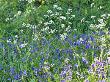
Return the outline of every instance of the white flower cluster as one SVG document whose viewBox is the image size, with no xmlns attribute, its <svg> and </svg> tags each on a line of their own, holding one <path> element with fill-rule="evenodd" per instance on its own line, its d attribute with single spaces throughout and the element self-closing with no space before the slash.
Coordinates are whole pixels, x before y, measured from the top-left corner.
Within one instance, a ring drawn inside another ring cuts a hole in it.
<svg viewBox="0 0 110 82">
<path fill-rule="evenodd" d="M 75 16 L 72 11 L 74 11 L 70 8 L 66 10 L 68 11 L 64 12 L 63 9 L 63 8 L 55 4 L 54 6 L 53 4 L 53 9 L 51 9 L 47 10 L 47 14 L 43 15 L 45 16 L 43 17 L 47 19 L 44 19 L 41 25 L 45 25 L 41 27 L 43 27 L 41 30 L 41 31 L 50 33 L 54 33 L 59 31 L 65 33 L 65 32 L 69 32 L 71 28 L 72 22 L 72 21 L 75 17 Z M 63 35 L 60 36 L 63 37 Z M 65 13 L 62 13 L 63 12 Z"/>
<path fill-rule="evenodd" d="M 62 8 L 57 5 L 53 5 L 53 8 L 58 10 L 62 10 Z"/>
<path fill-rule="evenodd" d="M 34 25 L 24 23 L 23 22 L 22 27 L 26 27 L 32 29 L 36 29 L 37 27 L 38 26 Z"/>
<path fill-rule="evenodd" d="M 105 19 L 100 19 L 98 20 L 99 24 L 90 24 L 90 28 L 93 29 L 103 29 L 106 25 L 105 21 L 103 20 Z"/>
<path fill-rule="evenodd" d="M 14 17 L 19 17 L 17 16 L 21 15 L 22 11 L 18 11 L 17 14 L 14 15 Z"/>
<path fill-rule="evenodd" d="M 19 45 L 20 48 L 24 48 L 27 44 L 28 43 L 24 43 Z"/>
<path fill-rule="evenodd" d="M 64 34 L 60 34 L 61 40 L 64 40 L 66 38 L 67 34 L 68 33 L 62 33 Z"/>
</svg>

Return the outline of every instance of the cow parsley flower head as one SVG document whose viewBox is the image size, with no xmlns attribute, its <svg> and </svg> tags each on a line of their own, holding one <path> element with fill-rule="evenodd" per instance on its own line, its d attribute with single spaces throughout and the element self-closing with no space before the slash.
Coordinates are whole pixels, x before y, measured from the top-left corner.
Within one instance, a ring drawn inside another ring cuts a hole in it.
<svg viewBox="0 0 110 82">
<path fill-rule="evenodd" d="M 50 14 L 52 13 L 52 10 L 48 10 L 47 13 Z"/>
<path fill-rule="evenodd" d="M 69 59 L 67 57 L 65 60 L 65 63 L 68 63 L 69 61 Z"/>
<path fill-rule="evenodd" d="M 35 0 L 28 0 L 28 3 L 31 3 Z"/>
<path fill-rule="evenodd" d="M 64 16 L 60 16 L 60 19 L 66 20 L 66 17 Z"/>
<path fill-rule="evenodd" d="M 93 19 L 97 16 L 91 16 L 92 20 Z"/>
<path fill-rule="evenodd" d="M 57 8 L 59 6 L 57 5 L 53 5 L 53 8 Z"/>
<path fill-rule="evenodd" d="M 64 40 L 66 38 L 67 34 L 68 33 L 62 33 L 64 34 L 60 34 L 61 40 Z"/>
</svg>

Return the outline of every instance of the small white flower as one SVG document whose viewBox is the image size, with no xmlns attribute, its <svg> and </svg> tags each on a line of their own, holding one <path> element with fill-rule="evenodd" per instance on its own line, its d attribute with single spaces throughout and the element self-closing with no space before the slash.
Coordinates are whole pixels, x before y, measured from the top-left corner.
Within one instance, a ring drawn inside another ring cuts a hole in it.
<svg viewBox="0 0 110 82">
<path fill-rule="evenodd" d="M 59 12 L 55 12 L 55 15 L 60 15 Z"/>
<path fill-rule="evenodd" d="M 15 38 L 18 38 L 18 35 L 15 35 Z"/>
<path fill-rule="evenodd" d="M 65 24 L 61 24 L 61 27 L 64 28 L 65 26 Z"/>
<path fill-rule="evenodd" d="M 91 16 L 91 18 L 95 18 L 97 16 Z"/>
<path fill-rule="evenodd" d="M 71 17 L 75 18 L 75 15 L 71 15 Z"/>
<path fill-rule="evenodd" d="M 22 48 L 23 48 L 28 44 L 26 43 L 22 44 L 21 43 L 19 47 Z"/>
<path fill-rule="evenodd" d="M 53 20 L 50 20 L 49 23 L 50 24 L 54 23 Z"/>
<path fill-rule="evenodd" d="M 64 62 L 67 63 L 69 62 L 69 59 L 67 57 Z"/>
<path fill-rule="evenodd" d="M 65 13 L 68 15 L 71 13 L 69 12 Z"/>
<path fill-rule="evenodd" d="M 62 16 L 60 16 L 61 19 L 66 20 L 66 17 Z"/>
<path fill-rule="evenodd" d="M 102 19 L 97 20 L 101 23 L 104 23 L 104 20 Z"/>
<path fill-rule="evenodd" d="M 68 33 L 62 33 L 64 34 L 60 34 L 61 40 L 64 40 L 66 38 L 67 34 Z"/>
<path fill-rule="evenodd" d="M 52 13 L 52 10 L 49 10 L 46 12 L 51 13 Z"/>
<path fill-rule="evenodd" d="M 99 9 L 102 9 L 104 7 L 100 6 Z"/>
<path fill-rule="evenodd" d="M 28 24 L 27 23 L 26 27 L 30 27 L 32 25 Z"/>
<path fill-rule="evenodd" d="M 51 64 L 51 68 L 52 67 L 56 64 Z"/>
<path fill-rule="evenodd" d="M 11 42 L 10 38 L 8 41 L 7 39 L 7 43 Z"/>
<path fill-rule="evenodd" d="M 71 28 L 69 25 L 66 29 L 66 31 L 69 31 Z"/>
<path fill-rule="evenodd" d="M 32 3 L 34 1 L 32 0 L 28 0 L 28 3 Z"/>
<path fill-rule="evenodd" d="M 83 38 L 80 38 L 80 41 L 83 41 Z"/>
<path fill-rule="evenodd" d="M 102 17 L 106 17 L 108 15 L 104 14 L 102 15 L 100 16 Z"/>
<path fill-rule="evenodd" d="M 50 33 L 54 33 L 55 32 L 55 28 L 54 30 L 51 29 Z"/>
<path fill-rule="evenodd" d="M 22 27 L 23 25 L 23 27 L 27 25 L 23 22 Z"/>
<path fill-rule="evenodd" d="M 93 28 L 96 26 L 94 24 L 90 24 L 90 27 Z"/>
<path fill-rule="evenodd" d="M 56 14 L 52 14 L 49 16 L 54 16 Z"/>
<path fill-rule="evenodd" d="M 77 31 L 77 29 L 74 29 L 74 31 Z"/>
<path fill-rule="evenodd" d="M 72 11 L 72 9 L 68 9 L 68 11 Z"/>
<path fill-rule="evenodd" d="M 6 18 L 5 20 L 6 22 L 10 20 L 10 18 Z"/>
<path fill-rule="evenodd" d="M 82 18 L 81 21 L 81 23 L 85 21 L 85 18 Z"/>
<path fill-rule="evenodd" d="M 17 15 L 21 15 L 22 12 L 20 11 L 18 11 Z"/>
<path fill-rule="evenodd" d="M 92 8 L 94 5 L 94 3 L 92 3 L 91 6 Z"/>
<path fill-rule="evenodd" d="M 57 8 L 59 6 L 57 5 L 53 5 L 53 8 Z"/>
<path fill-rule="evenodd" d="M 48 25 L 45 29 L 45 30 L 49 30 L 49 26 Z"/>
<path fill-rule="evenodd" d="M 46 70 L 49 70 L 51 68 L 48 66 L 44 66 L 45 71 Z"/>
<path fill-rule="evenodd" d="M 46 26 L 50 23 L 47 22 L 45 22 L 44 25 Z"/>
<path fill-rule="evenodd" d="M 62 8 L 61 7 L 57 7 L 58 10 L 62 10 Z"/>
<path fill-rule="evenodd" d="M 100 37 L 100 41 L 105 42 L 106 40 L 106 38 L 104 37 Z"/>
<path fill-rule="evenodd" d="M 22 28 L 20 31 L 21 32 L 23 32 Z"/>
<path fill-rule="evenodd" d="M 110 57 L 108 57 L 108 64 L 110 64 Z"/>
<path fill-rule="evenodd" d="M 106 53 L 106 54 L 110 55 L 110 48 Z"/>
<path fill-rule="evenodd" d="M 110 14 L 107 15 L 110 16 Z"/>
<path fill-rule="evenodd" d="M 34 38 L 33 39 L 34 41 L 39 40 L 38 35 L 39 34 L 34 34 L 33 36 Z"/>
<path fill-rule="evenodd" d="M 48 15 L 44 15 L 44 17 L 50 17 Z"/>
<path fill-rule="evenodd" d="M 15 39 L 13 43 L 16 44 L 17 42 Z"/>
</svg>

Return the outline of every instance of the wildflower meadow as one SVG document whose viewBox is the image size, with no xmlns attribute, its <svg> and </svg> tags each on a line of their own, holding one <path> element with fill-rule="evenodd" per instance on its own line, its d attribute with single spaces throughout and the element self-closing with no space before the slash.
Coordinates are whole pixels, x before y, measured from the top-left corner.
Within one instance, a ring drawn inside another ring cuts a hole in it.
<svg viewBox="0 0 110 82">
<path fill-rule="evenodd" d="M 110 82 L 110 0 L 0 0 L 0 82 Z"/>
</svg>

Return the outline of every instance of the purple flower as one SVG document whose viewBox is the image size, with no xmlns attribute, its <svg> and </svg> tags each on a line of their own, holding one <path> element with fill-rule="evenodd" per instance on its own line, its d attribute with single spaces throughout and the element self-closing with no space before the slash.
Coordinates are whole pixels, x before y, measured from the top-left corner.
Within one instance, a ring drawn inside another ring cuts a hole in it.
<svg viewBox="0 0 110 82">
<path fill-rule="evenodd" d="M 58 48 L 55 50 L 56 54 L 59 54 L 60 52 L 59 48 Z"/>
<path fill-rule="evenodd" d="M 88 64 L 88 62 L 83 56 L 82 58 L 82 62 L 86 64 Z"/>
<path fill-rule="evenodd" d="M 92 36 L 90 36 L 90 40 L 93 41 L 94 41 L 94 37 Z"/>
<path fill-rule="evenodd" d="M 77 37 L 76 33 L 75 35 L 74 33 L 73 38 L 76 39 Z"/>
<path fill-rule="evenodd" d="M 66 77 L 66 71 L 62 71 L 60 75 L 62 78 L 65 77 Z"/>
<path fill-rule="evenodd" d="M 92 55 L 95 57 L 98 55 L 95 53 Z"/>
<path fill-rule="evenodd" d="M 103 72 L 102 74 L 102 79 L 106 78 L 105 77 L 105 74 Z"/>
<path fill-rule="evenodd" d="M 14 47 L 13 52 L 14 50 L 14 54 L 18 54 L 18 51 L 16 47 Z"/>
<path fill-rule="evenodd" d="M 77 42 L 74 42 L 73 45 L 76 46 L 77 44 Z"/>
<path fill-rule="evenodd" d="M 38 49 L 38 48 L 36 48 L 34 49 L 29 52 L 34 53 L 39 50 Z"/>
<path fill-rule="evenodd" d="M 36 68 L 34 67 L 30 68 L 33 70 Z"/>
<path fill-rule="evenodd" d="M 15 80 L 19 80 L 20 79 L 20 75 L 18 74 L 17 73 L 14 77 Z"/>
<path fill-rule="evenodd" d="M 67 82 L 65 80 L 61 80 L 61 82 Z"/>
<path fill-rule="evenodd" d="M 10 73 L 12 76 L 15 72 L 15 69 L 14 68 L 10 68 Z"/>
<path fill-rule="evenodd" d="M 12 79 L 10 78 L 7 79 L 8 81 Z"/>
<path fill-rule="evenodd" d="M 78 64 L 74 64 L 74 67 L 78 68 Z"/>
<path fill-rule="evenodd" d="M 105 78 L 104 80 L 103 78 L 102 82 L 106 82 Z"/>
<path fill-rule="evenodd" d="M 95 64 L 92 64 L 92 68 L 95 68 Z"/>
<path fill-rule="evenodd" d="M 66 52 L 66 54 L 72 54 L 73 52 L 73 50 L 71 49 L 67 49 Z"/>
<path fill-rule="evenodd" d="M 81 41 L 81 42 L 84 46 L 86 43 L 85 39 L 84 41 Z"/>
<path fill-rule="evenodd" d="M 43 63 L 45 59 L 43 58 L 41 58 L 40 62 Z"/>
<path fill-rule="evenodd" d="M 19 75 L 22 76 L 23 72 L 21 71 L 20 70 Z"/>
<path fill-rule="evenodd" d="M 102 69 L 98 68 L 96 70 L 97 74 L 100 74 L 101 70 Z"/>
<path fill-rule="evenodd" d="M 101 31 L 99 33 L 100 37 L 101 36 L 105 34 L 105 32 Z"/>
<path fill-rule="evenodd" d="M 39 70 L 40 69 L 34 68 L 34 69 L 34 74 L 37 78 Z"/>
<path fill-rule="evenodd" d="M 25 69 L 23 72 L 24 77 L 25 76 L 27 75 L 27 71 Z"/>
<path fill-rule="evenodd" d="M 98 82 L 106 82 L 106 80 L 104 78 L 103 80 L 99 80 Z"/>
<path fill-rule="evenodd" d="M 90 47 L 92 46 L 88 43 L 87 45 L 86 43 L 86 49 L 92 48 Z"/>
<path fill-rule="evenodd" d="M 69 45 L 72 46 L 73 46 L 73 44 L 72 40 L 68 40 Z"/>
<path fill-rule="evenodd" d="M 82 43 L 79 41 L 77 41 L 76 44 L 78 46 Z"/>
<path fill-rule="evenodd" d="M 87 80 L 83 81 L 85 82 L 89 82 L 88 78 Z"/>
</svg>

